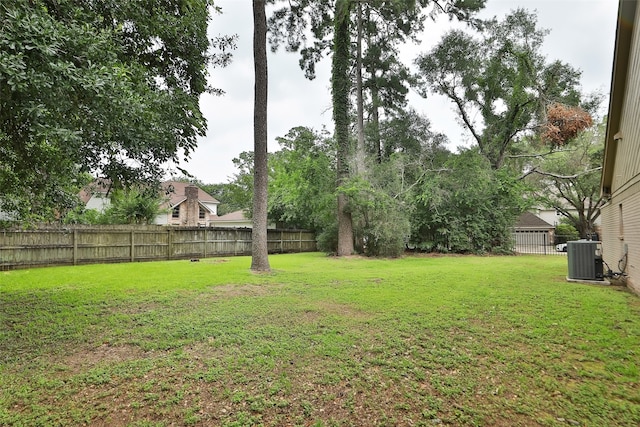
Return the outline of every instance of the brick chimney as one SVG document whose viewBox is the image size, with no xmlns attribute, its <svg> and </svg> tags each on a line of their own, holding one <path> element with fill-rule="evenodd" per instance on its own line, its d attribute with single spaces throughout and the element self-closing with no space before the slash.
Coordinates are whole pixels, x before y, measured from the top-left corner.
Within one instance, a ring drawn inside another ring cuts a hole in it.
<svg viewBox="0 0 640 427">
<path fill-rule="evenodd" d="M 198 194 L 199 188 L 193 185 L 189 185 L 185 187 L 186 205 L 186 226 L 198 226 L 199 213 Z"/>
</svg>

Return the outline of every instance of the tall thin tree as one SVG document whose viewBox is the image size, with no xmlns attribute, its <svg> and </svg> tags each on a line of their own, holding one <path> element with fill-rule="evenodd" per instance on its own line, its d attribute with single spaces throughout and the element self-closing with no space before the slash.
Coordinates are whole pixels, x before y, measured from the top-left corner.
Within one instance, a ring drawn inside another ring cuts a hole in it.
<svg viewBox="0 0 640 427">
<path fill-rule="evenodd" d="M 338 188 L 349 179 L 348 159 L 350 152 L 349 129 L 349 94 L 351 85 L 349 73 L 350 61 L 350 36 L 349 32 L 350 14 L 350 0 L 337 0 L 336 5 L 334 40 L 334 48 L 332 68 L 332 86 L 333 112 L 337 145 L 337 182 Z M 338 235 L 337 256 L 343 256 L 351 255 L 354 251 L 354 239 L 352 218 L 348 208 L 348 196 L 339 189 L 337 198 L 338 210 L 337 214 L 338 224 Z"/>
<path fill-rule="evenodd" d="M 362 54 L 363 28 L 362 9 L 362 5 L 359 1 L 357 4 L 357 18 L 356 16 L 357 26 L 356 57 L 356 82 L 357 126 L 357 141 L 355 157 L 356 173 L 363 176 L 365 170 L 365 146 L 364 123 L 364 101 L 363 97 Z"/>
<path fill-rule="evenodd" d="M 266 44 L 266 36 L 267 30 L 265 6 L 265 0 L 253 0 L 254 32 L 253 44 L 255 77 L 254 96 L 254 187 L 253 214 L 252 247 L 252 257 L 251 270 L 257 272 L 265 272 L 270 271 L 268 256 L 267 227 L 267 181 L 268 177 L 267 160 L 267 124 L 268 78 Z"/>
</svg>

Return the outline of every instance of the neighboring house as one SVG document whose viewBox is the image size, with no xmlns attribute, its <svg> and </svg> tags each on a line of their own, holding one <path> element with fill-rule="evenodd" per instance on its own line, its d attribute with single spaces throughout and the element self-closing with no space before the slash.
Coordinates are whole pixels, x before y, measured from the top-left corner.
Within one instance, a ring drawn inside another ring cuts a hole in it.
<svg viewBox="0 0 640 427">
<path fill-rule="evenodd" d="M 609 268 L 616 272 L 625 270 L 627 277 L 627 286 L 640 294 L 640 101 L 640 8 L 635 0 L 620 0 L 619 4 L 611 88 L 601 186 L 602 192 L 607 200 L 601 209 L 602 255 L 606 264 L 605 271 Z"/>
<path fill-rule="evenodd" d="M 556 209 L 543 207 L 537 207 L 531 209 L 532 213 L 539 218 L 549 225 L 555 226 L 559 224 L 561 219 L 563 217 Z"/>
<path fill-rule="evenodd" d="M 561 221 L 565 217 L 559 213 L 556 209 L 552 208 L 540 207 L 535 207 L 531 209 L 532 214 L 533 213 L 541 219 L 550 224 L 556 227 Z M 593 224 L 597 231 L 599 229 L 601 222 L 600 215 L 595 220 Z M 577 216 L 578 215 L 578 211 L 572 207 L 568 208 L 565 204 L 565 209 L 570 213 Z"/>
<path fill-rule="evenodd" d="M 162 183 L 162 187 L 166 194 L 168 199 L 161 206 L 163 213 L 157 216 L 153 223 L 163 225 L 204 226 L 211 226 L 213 221 L 218 218 L 217 211 L 218 201 L 203 190 L 193 184 L 175 181 L 167 181 Z"/>
<path fill-rule="evenodd" d="M 212 226 L 219 227 L 232 227 L 243 228 L 241 227 L 251 228 L 253 224 L 252 219 L 246 216 L 245 211 L 241 210 L 237 210 L 218 217 L 212 221 Z"/>
<path fill-rule="evenodd" d="M 160 206 L 162 213 L 155 217 L 154 224 L 165 225 L 200 226 L 210 226 L 212 221 L 217 218 L 217 208 L 219 202 L 203 190 L 193 184 L 175 181 L 166 181 L 161 184 L 164 202 Z M 103 213 L 110 204 L 110 183 L 105 180 L 97 180 L 86 187 L 78 194 L 87 209 L 94 209 Z"/>
<path fill-rule="evenodd" d="M 103 213 L 110 204 L 110 199 L 109 195 L 111 187 L 110 181 L 99 179 L 84 187 L 79 194 L 79 197 L 84 204 L 86 209 L 93 209 Z"/>
<path fill-rule="evenodd" d="M 175 181 L 166 181 L 161 184 L 164 201 L 160 207 L 162 213 L 155 217 L 154 224 L 160 225 L 221 227 L 238 228 L 252 228 L 253 222 L 251 218 L 246 215 L 246 211 L 240 210 L 220 216 L 217 215 L 217 209 L 220 202 L 200 188 L 190 183 Z M 110 186 L 108 182 L 98 180 L 82 190 L 79 196 L 85 204 L 87 209 L 95 209 L 102 213 L 109 206 L 110 202 L 109 194 Z M 267 228 L 276 229 L 275 224 L 270 223 Z"/>
<path fill-rule="evenodd" d="M 252 219 L 248 217 L 246 211 L 242 210 L 231 212 L 221 216 L 219 216 L 212 220 L 210 225 L 216 227 L 223 227 L 246 228 L 252 228 L 253 224 Z M 275 224 L 267 224 L 267 228 L 272 229 L 276 229 Z"/>
<path fill-rule="evenodd" d="M 554 243 L 554 231 L 555 227 L 534 214 L 530 212 L 526 212 L 520 215 L 514 227 L 514 231 L 513 235 L 517 252 L 525 253 L 533 248 L 552 246 Z"/>
</svg>

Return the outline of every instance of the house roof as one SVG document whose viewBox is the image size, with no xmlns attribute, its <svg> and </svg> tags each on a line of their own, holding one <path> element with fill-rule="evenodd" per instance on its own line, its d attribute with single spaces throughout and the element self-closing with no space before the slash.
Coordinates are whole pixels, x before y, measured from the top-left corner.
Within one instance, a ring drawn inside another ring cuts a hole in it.
<svg viewBox="0 0 640 427">
<path fill-rule="evenodd" d="M 82 202 L 86 205 L 94 194 L 100 194 L 107 195 L 111 188 L 111 181 L 109 180 L 100 178 L 92 182 L 84 187 L 78 194 L 78 196 Z"/>
<path fill-rule="evenodd" d="M 614 173 L 614 168 L 617 146 L 617 142 L 622 136 L 617 134 L 619 129 L 626 86 L 633 33 L 637 4 L 637 0 L 619 0 L 618 15 L 615 43 L 611 86 L 606 135 L 602 177 L 601 182 L 601 190 L 604 195 L 610 194 Z"/>
<path fill-rule="evenodd" d="M 166 181 L 162 183 L 162 188 L 166 190 L 170 206 L 174 206 L 178 205 L 186 200 L 186 195 L 185 188 L 194 184 L 177 181 Z M 198 188 L 198 201 L 201 203 L 208 203 L 219 204 L 220 202 L 200 188 Z"/>
<path fill-rule="evenodd" d="M 552 229 L 555 227 L 540 218 L 534 214 L 529 212 L 526 212 L 520 215 L 514 227 L 522 229 L 525 228 L 530 229 L 534 228 L 541 229 Z"/>
</svg>

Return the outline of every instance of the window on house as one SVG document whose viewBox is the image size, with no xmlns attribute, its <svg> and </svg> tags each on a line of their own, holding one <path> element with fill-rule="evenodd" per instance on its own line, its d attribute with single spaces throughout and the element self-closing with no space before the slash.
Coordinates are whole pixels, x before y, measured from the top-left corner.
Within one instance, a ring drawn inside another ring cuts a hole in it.
<svg viewBox="0 0 640 427">
<path fill-rule="evenodd" d="M 179 219 L 180 215 L 180 205 L 176 205 L 172 210 L 172 218 L 175 219 Z"/>
<path fill-rule="evenodd" d="M 205 210 L 201 205 L 199 208 L 199 219 L 205 219 Z"/>
</svg>

